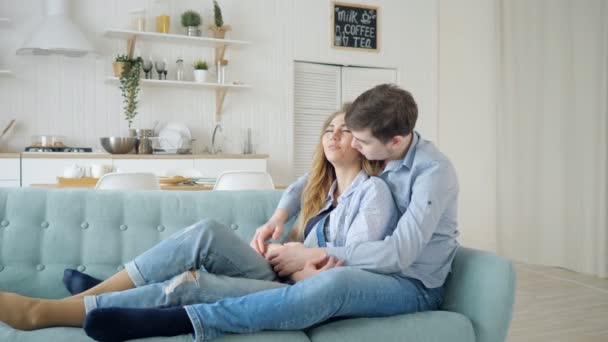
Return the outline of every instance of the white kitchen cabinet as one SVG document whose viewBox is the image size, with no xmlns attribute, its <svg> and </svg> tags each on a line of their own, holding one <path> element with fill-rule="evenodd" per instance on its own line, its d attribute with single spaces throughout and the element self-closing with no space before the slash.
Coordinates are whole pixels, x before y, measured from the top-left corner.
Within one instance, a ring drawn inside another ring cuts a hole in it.
<svg viewBox="0 0 608 342">
<path fill-rule="evenodd" d="M 202 173 L 204 177 L 216 177 L 226 171 L 260 171 L 267 172 L 267 158 L 253 159 L 238 158 L 236 159 L 212 159 L 194 159 L 194 168 Z"/>
<path fill-rule="evenodd" d="M 65 168 L 73 165 L 84 166 L 89 166 L 95 164 L 112 165 L 112 160 L 105 158 L 79 158 L 75 156 L 68 158 L 29 158 L 24 154 L 21 161 L 22 169 L 22 174 L 21 183 L 24 188 L 33 184 L 52 184 L 57 183 L 57 178 L 62 176 Z"/>
<path fill-rule="evenodd" d="M 5 188 L 20 187 L 20 181 L 18 180 L 12 180 L 6 181 L 0 180 L 0 188 Z"/>
<path fill-rule="evenodd" d="M 14 158 L 0 158 L 0 181 L 17 181 L 19 184 L 20 176 L 20 157 Z"/>
<path fill-rule="evenodd" d="M 165 176 L 168 171 L 188 170 L 194 168 L 194 163 L 192 159 L 124 159 L 114 159 L 113 162 L 114 168 L 121 172 L 152 172 L 159 176 Z"/>
</svg>

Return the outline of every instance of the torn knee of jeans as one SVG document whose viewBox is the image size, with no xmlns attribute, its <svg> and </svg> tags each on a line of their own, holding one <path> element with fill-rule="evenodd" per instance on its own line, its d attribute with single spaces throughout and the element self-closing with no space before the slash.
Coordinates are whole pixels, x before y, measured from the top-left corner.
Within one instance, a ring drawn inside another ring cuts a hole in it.
<svg viewBox="0 0 608 342">
<path fill-rule="evenodd" d="M 176 276 L 169 281 L 164 288 L 165 295 L 168 295 L 174 292 L 176 288 L 186 283 L 197 283 L 200 276 L 200 271 L 196 270 L 191 270 Z"/>
</svg>

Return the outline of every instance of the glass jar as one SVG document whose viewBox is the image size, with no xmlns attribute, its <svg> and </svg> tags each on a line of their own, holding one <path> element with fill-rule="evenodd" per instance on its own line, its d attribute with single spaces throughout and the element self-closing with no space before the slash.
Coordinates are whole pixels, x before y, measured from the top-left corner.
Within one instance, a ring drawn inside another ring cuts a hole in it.
<svg viewBox="0 0 608 342">
<path fill-rule="evenodd" d="M 156 16 L 155 19 L 156 28 L 156 32 L 161 33 L 170 33 L 170 23 L 169 6 L 166 1 L 160 0 L 156 0 L 154 4 L 155 9 L 154 11 Z"/>
<path fill-rule="evenodd" d="M 135 31 L 142 31 L 142 32 L 146 30 L 146 26 L 145 11 L 144 9 L 136 9 L 138 10 L 131 11 L 130 14 L 131 27 L 130 28 Z"/>
</svg>

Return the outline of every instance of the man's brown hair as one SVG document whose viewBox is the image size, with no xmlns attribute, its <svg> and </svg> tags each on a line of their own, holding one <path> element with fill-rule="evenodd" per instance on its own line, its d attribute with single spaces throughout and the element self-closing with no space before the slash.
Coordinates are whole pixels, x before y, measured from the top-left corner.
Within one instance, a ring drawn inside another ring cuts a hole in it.
<svg viewBox="0 0 608 342">
<path fill-rule="evenodd" d="M 366 91 L 357 97 L 346 113 L 345 118 L 346 125 L 352 130 L 363 130 L 369 128 L 372 135 L 384 143 L 388 142 L 392 138 L 397 135 L 406 136 L 412 132 L 416 124 L 418 113 L 417 105 L 411 93 L 393 84 L 382 84 Z"/>
</svg>

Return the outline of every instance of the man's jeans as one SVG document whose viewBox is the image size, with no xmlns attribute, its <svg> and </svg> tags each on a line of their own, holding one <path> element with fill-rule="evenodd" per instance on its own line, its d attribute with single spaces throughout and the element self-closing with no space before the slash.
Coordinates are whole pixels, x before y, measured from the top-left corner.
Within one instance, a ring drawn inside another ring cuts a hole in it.
<svg viewBox="0 0 608 342">
<path fill-rule="evenodd" d="M 292 285 L 280 283 L 271 266 L 231 230 L 214 220 L 204 220 L 174 234 L 125 265 L 131 279 L 137 287 L 130 290 L 85 297 L 86 312 L 98 307 L 118 307 L 141 308 L 185 306 L 195 331 L 195 339 L 199 341 L 211 339 L 227 333 L 245 333 L 266 330 L 299 330 L 334 317 L 362 317 L 385 316 L 438 309 L 443 297 L 443 288 L 428 289 L 418 280 L 390 275 L 382 275 L 351 267 L 341 267 L 324 271 L 318 275 Z"/>
<path fill-rule="evenodd" d="M 438 309 L 443 299 L 443 288 L 428 289 L 418 280 L 374 273 L 351 267 L 341 267 L 328 270 L 291 286 L 262 291 L 237 298 L 227 298 L 211 304 L 200 304 L 185 306 L 195 331 L 195 341 L 202 341 L 212 339 L 227 333 L 249 333 L 264 330 L 300 330 L 334 317 L 380 317 Z"/>
</svg>

